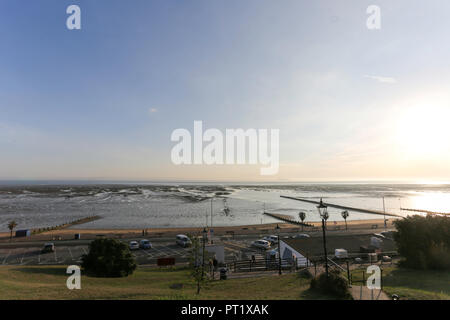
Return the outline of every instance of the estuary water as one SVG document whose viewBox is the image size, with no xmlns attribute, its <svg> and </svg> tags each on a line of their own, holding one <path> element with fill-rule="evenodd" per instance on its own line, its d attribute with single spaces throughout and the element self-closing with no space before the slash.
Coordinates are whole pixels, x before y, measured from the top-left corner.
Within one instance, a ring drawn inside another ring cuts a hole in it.
<svg viewBox="0 0 450 320">
<path fill-rule="evenodd" d="M 264 209 L 271 212 L 291 215 L 297 219 L 299 211 L 306 211 L 306 221 L 320 221 L 315 205 L 283 198 L 279 195 L 297 196 L 317 200 L 322 197 L 326 202 L 368 209 L 383 210 L 383 198 L 386 211 L 406 216 L 412 212 L 400 210 L 401 207 L 442 212 L 450 212 L 450 185 L 446 184 L 291 184 L 258 185 L 244 184 L 239 185 L 225 184 L 135 184 L 131 183 L 109 184 L 26 184 L 15 183 L 0 185 L 0 232 L 6 232 L 8 221 L 15 220 L 18 224 L 18 229 L 35 228 L 52 226 L 91 215 L 99 215 L 101 219 L 77 226 L 76 228 L 92 229 L 99 228 L 136 228 L 210 226 L 212 221 L 213 226 L 228 226 L 277 222 L 262 213 Z M 382 216 L 351 212 L 348 220 L 379 219 Z M 342 221 L 341 210 L 329 208 L 330 221 Z"/>
</svg>

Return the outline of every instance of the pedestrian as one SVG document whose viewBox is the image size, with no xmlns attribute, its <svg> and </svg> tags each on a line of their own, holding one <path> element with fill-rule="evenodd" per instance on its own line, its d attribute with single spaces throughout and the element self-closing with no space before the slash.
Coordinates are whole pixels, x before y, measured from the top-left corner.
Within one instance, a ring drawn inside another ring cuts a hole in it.
<svg viewBox="0 0 450 320">
<path fill-rule="evenodd" d="M 218 266 L 218 261 L 215 255 L 214 254 L 213 263 L 214 271 L 216 271 Z"/>
</svg>

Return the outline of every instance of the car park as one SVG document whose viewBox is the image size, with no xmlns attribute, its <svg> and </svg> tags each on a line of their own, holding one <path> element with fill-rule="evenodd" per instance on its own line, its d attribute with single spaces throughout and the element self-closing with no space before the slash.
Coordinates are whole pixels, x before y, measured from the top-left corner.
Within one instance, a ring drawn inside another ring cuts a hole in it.
<svg viewBox="0 0 450 320">
<path fill-rule="evenodd" d="M 185 235 L 177 235 L 176 238 L 176 244 L 183 247 L 188 247 L 192 245 L 192 241 Z"/>
<path fill-rule="evenodd" d="M 139 243 L 136 241 L 130 241 L 129 245 L 129 249 L 132 250 L 138 250 L 139 248 Z"/>
<path fill-rule="evenodd" d="M 263 240 L 257 240 L 252 243 L 252 246 L 260 249 L 264 249 L 265 250 L 270 249 L 271 245 L 269 241 L 265 240 L 261 239 Z"/>
<path fill-rule="evenodd" d="M 151 249 L 152 247 L 152 245 L 149 240 L 145 239 L 141 239 L 139 243 L 139 247 L 142 249 Z"/>
</svg>

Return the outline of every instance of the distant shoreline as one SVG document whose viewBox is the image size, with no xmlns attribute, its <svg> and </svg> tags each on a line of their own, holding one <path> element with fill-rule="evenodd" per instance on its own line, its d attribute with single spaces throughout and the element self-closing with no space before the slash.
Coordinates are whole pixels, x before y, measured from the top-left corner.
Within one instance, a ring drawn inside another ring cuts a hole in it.
<svg viewBox="0 0 450 320">
<path fill-rule="evenodd" d="M 201 233 L 204 227 L 182 227 L 178 228 L 170 227 L 166 228 L 156 227 L 158 228 L 136 229 L 79 229 L 67 229 L 50 231 L 24 238 L 17 238 L 13 237 L 13 241 L 23 241 L 46 240 L 53 236 L 60 236 L 64 238 L 72 239 L 74 234 L 80 233 L 82 239 L 93 239 L 100 235 L 111 237 L 117 237 L 121 238 L 142 236 L 142 230 L 147 230 L 146 236 L 150 238 L 159 237 L 172 236 L 178 234 L 196 234 Z M 251 225 L 229 226 L 213 226 L 214 235 L 242 235 L 256 233 L 276 233 L 275 227 L 279 225 L 283 232 L 297 230 L 301 232 L 302 228 L 296 225 L 281 222 L 279 223 L 274 223 Z M 366 229 L 372 229 L 372 226 L 377 225 L 373 232 L 378 232 L 384 228 L 384 219 L 370 219 L 368 220 L 359 220 L 347 221 L 348 230 Z M 337 229 L 341 231 L 345 229 L 345 221 L 328 221 L 327 228 L 331 232 Z M 4 232 L 0 234 L 0 241 L 4 242 L 9 240 L 9 232 Z M 322 222 L 307 222 L 317 228 L 320 228 Z M 388 219 L 388 228 L 392 228 L 394 219 Z M 303 232 L 307 233 L 312 231 L 311 228 L 305 227 Z"/>
</svg>

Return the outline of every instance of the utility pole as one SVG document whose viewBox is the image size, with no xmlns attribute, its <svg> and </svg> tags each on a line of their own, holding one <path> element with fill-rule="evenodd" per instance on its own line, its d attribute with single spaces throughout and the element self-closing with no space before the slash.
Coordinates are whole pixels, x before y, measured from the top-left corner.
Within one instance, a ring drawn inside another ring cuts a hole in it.
<svg viewBox="0 0 450 320">
<path fill-rule="evenodd" d="M 383 206 L 384 218 L 384 222 L 385 232 L 387 227 L 385 212 L 386 214 L 385 205 L 385 198 L 383 195 Z"/>
<path fill-rule="evenodd" d="M 213 198 L 211 198 L 211 229 L 213 226 Z"/>
</svg>

